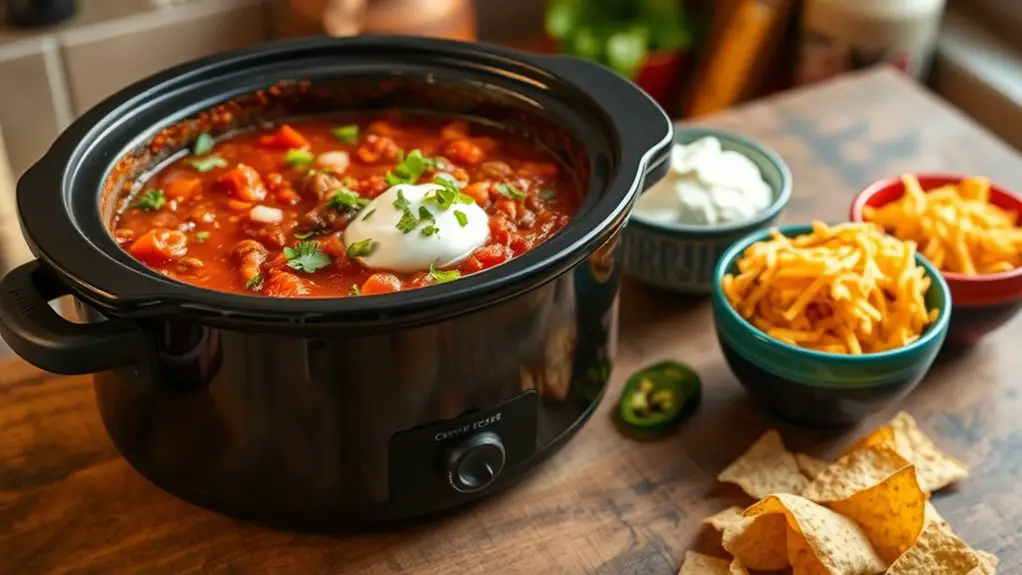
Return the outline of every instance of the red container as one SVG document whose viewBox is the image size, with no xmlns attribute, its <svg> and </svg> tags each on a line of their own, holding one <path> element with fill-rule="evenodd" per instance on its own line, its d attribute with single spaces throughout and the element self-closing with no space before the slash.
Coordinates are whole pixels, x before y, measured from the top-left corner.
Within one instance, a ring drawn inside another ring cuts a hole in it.
<svg viewBox="0 0 1022 575">
<path fill-rule="evenodd" d="M 948 335 L 946 341 L 953 344 L 971 344 L 1005 323 L 1022 309 L 1022 267 L 1007 272 L 969 276 L 952 272 L 942 272 L 950 289 L 953 307 Z M 900 178 L 888 178 L 876 182 L 866 187 L 854 198 L 850 210 L 850 220 L 862 223 L 864 206 L 877 207 L 900 198 L 904 193 L 904 187 Z M 996 206 L 1022 214 L 1022 197 L 992 182 L 990 192 L 990 202 Z M 956 184 L 968 176 L 944 173 L 915 174 L 925 192 L 947 184 Z"/>
<path fill-rule="evenodd" d="M 664 50 L 649 53 L 634 82 L 662 106 L 666 108 L 671 107 L 670 99 L 674 90 L 677 85 L 683 62 L 683 51 L 679 50 L 668 51 Z"/>
</svg>

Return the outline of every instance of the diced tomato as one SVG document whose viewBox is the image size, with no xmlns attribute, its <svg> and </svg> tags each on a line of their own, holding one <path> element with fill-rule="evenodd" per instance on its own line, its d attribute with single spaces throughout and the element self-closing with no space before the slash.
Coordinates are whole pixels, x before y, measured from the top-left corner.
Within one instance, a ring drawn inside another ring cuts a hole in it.
<svg viewBox="0 0 1022 575">
<path fill-rule="evenodd" d="M 260 143 L 264 145 L 279 148 L 289 149 L 294 148 L 306 148 L 310 147 L 310 142 L 302 134 L 285 124 L 280 127 L 277 132 L 271 135 L 267 135 L 260 138 Z"/>
<path fill-rule="evenodd" d="M 235 211 L 242 212 L 248 211 L 255 205 L 251 202 L 246 202 L 238 200 L 233 199 L 229 199 L 227 202 L 228 207 Z"/>
<path fill-rule="evenodd" d="M 133 242 L 128 250 L 133 257 L 149 265 L 162 265 L 181 257 L 187 253 L 188 240 L 186 235 L 180 231 L 157 228 L 148 231 Z"/>
<path fill-rule="evenodd" d="M 477 137 L 471 138 L 471 142 L 485 154 L 488 154 L 496 150 L 500 144 L 495 138 L 483 136 L 485 137 Z"/>
<path fill-rule="evenodd" d="M 253 168 L 243 163 L 239 163 L 218 178 L 217 183 L 227 191 L 229 195 L 237 199 L 248 202 L 259 202 L 266 198 L 266 188 L 259 173 Z"/>
<path fill-rule="evenodd" d="M 284 205 L 295 205 L 300 201 L 300 197 L 294 189 L 288 186 L 280 189 L 276 192 L 274 197 L 277 202 Z"/>
<path fill-rule="evenodd" d="M 496 210 L 504 213 L 513 221 L 517 221 L 519 209 L 518 203 L 509 199 L 501 199 L 496 202 Z"/>
<path fill-rule="evenodd" d="M 356 155 L 363 163 L 372 164 L 382 160 L 387 161 L 393 161 L 397 159 L 400 149 L 392 138 L 387 137 L 374 134 L 370 134 L 365 138 L 365 142 L 356 151 Z"/>
<path fill-rule="evenodd" d="M 331 256 L 335 268 L 342 271 L 347 268 L 353 266 L 361 266 L 356 261 L 348 257 L 346 247 L 342 241 L 343 232 L 337 232 L 324 237 L 318 241 L 321 251 Z"/>
<path fill-rule="evenodd" d="M 425 287 L 434 283 L 433 277 L 428 271 L 414 275 L 407 283 L 408 287 L 415 288 Z"/>
<path fill-rule="evenodd" d="M 497 212 L 491 216 L 489 221 L 490 235 L 492 240 L 503 245 L 508 246 L 518 231 L 517 226 L 507 218 L 505 214 L 501 212 Z"/>
<path fill-rule="evenodd" d="M 384 177 L 379 175 L 374 175 L 360 182 L 359 187 L 360 195 L 368 199 L 372 199 L 381 194 L 389 188 Z"/>
<path fill-rule="evenodd" d="M 305 295 L 309 295 L 309 289 L 305 284 L 304 280 L 291 273 L 277 270 L 271 270 L 269 279 L 265 282 L 265 294 L 271 297 L 291 297 Z"/>
<path fill-rule="evenodd" d="M 279 173 L 274 172 L 267 175 L 265 179 L 266 185 L 270 192 L 278 203 L 285 205 L 294 205 L 300 202 L 300 197 L 287 180 Z"/>
<path fill-rule="evenodd" d="M 514 253 L 520 255 L 532 249 L 535 243 L 535 234 L 516 234 L 512 239 L 510 246 Z"/>
<path fill-rule="evenodd" d="M 489 191 L 492 185 L 490 181 L 482 181 L 467 185 L 463 190 L 464 193 L 472 197 L 478 205 L 484 208 L 489 205 Z"/>
<path fill-rule="evenodd" d="M 519 175 L 526 177 L 556 178 L 559 171 L 556 164 L 548 162 L 524 162 L 518 169 Z"/>
<path fill-rule="evenodd" d="M 470 256 L 459 265 L 459 269 L 462 273 L 467 274 L 474 273 L 482 270 L 484 267 L 480 261 L 474 256 Z"/>
<path fill-rule="evenodd" d="M 468 138 L 469 132 L 469 127 L 468 123 L 462 120 L 455 120 L 447 124 L 441 129 L 440 136 L 442 140 L 451 140 Z"/>
<path fill-rule="evenodd" d="M 200 189 L 201 183 L 200 179 L 192 177 L 180 177 L 166 183 L 163 187 L 166 197 L 172 200 L 184 201 L 191 197 L 194 193 Z"/>
<path fill-rule="evenodd" d="M 510 259 L 513 255 L 509 247 L 499 244 L 492 244 L 476 250 L 472 256 L 477 259 L 484 269 L 498 265 Z"/>
<path fill-rule="evenodd" d="M 401 289 L 401 281 L 397 276 L 387 273 L 375 273 L 368 278 L 363 284 L 360 290 L 361 295 L 385 294 L 400 291 Z"/>
<path fill-rule="evenodd" d="M 378 120 L 369 123 L 366 129 L 367 134 L 376 134 L 376 135 L 392 137 L 396 135 L 397 131 L 389 122 L 382 120 Z"/>
<path fill-rule="evenodd" d="M 451 142 L 446 148 L 445 155 L 449 156 L 452 160 L 458 163 L 470 165 L 474 165 L 480 163 L 484 158 L 483 150 L 478 146 L 468 139 L 458 139 Z"/>
</svg>

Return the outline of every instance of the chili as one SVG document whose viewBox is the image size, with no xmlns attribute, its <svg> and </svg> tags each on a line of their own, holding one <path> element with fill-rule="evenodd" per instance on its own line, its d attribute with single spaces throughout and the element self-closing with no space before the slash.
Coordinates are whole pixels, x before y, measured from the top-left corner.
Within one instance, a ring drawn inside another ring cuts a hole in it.
<svg viewBox="0 0 1022 575">
<path fill-rule="evenodd" d="M 458 120 L 390 113 L 294 122 L 216 138 L 204 133 L 187 150 L 123 197 L 112 225 L 113 236 L 127 252 L 149 267 L 180 281 L 213 290 L 278 297 L 350 297 L 395 292 L 459 279 L 511 260 L 543 243 L 567 225 L 582 199 L 578 181 L 546 149 L 534 142 L 489 127 Z M 345 246 L 344 232 L 356 218 L 370 222 L 376 211 L 365 206 L 395 185 L 436 183 L 445 190 L 433 209 L 408 210 L 397 237 L 417 241 L 433 240 L 445 232 L 435 219 L 450 209 L 449 225 L 467 227 L 471 222 L 462 201 L 481 207 L 487 237 L 459 260 L 440 267 L 433 262 L 411 271 L 368 267 L 363 260 L 381 246 L 368 238 Z"/>
</svg>

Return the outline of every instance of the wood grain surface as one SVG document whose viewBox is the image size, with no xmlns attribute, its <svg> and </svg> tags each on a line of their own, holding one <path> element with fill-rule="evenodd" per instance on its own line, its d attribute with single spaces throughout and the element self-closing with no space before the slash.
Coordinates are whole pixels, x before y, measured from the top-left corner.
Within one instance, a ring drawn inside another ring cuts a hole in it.
<svg viewBox="0 0 1022 575">
<path fill-rule="evenodd" d="M 323 574 L 360 573 L 460 574 L 465 573 L 674 574 L 686 549 L 705 548 L 711 537 L 700 529 L 699 519 L 730 505 L 749 502 L 731 488 L 716 484 L 714 476 L 768 427 L 779 427 L 789 447 L 832 458 L 851 437 L 879 423 L 897 409 L 908 409 L 944 448 L 972 465 L 972 478 L 935 497 L 934 504 L 966 541 L 1000 555 L 1002 574 L 1022 571 L 1022 317 L 966 353 L 941 357 L 929 376 L 906 400 L 857 429 L 839 435 L 808 432 L 781 425 L 751 402 L 727 369 L 714 340 L 708 301 L 658 294 L 629 281 L 624 287 L 619 360 L 606 401 L 582 433 L 520 486 L 444 519 L 385 533 L 331 536 L 279 532 L 215 515 L 168 496 L 136 474 L 115 452 L 98 419 L 89 377 L 55 377 L 11 359 L 0 366 L 0 574 L 74 573 L 133 574 L 239 573 Z M 1022 190 L 1022 158 L 945 105 L 891 72 L 882 70 L 851 77 L 723 114 L 706 121 L 760 139 L 776 149 L 789 163 L 795 178 L 794 197 L 783 221 L 843 220 L 853 192 L 873 179 L 907 170 L 951 170 L 987 175 L 1012 188 Z M 678 432 L 658 441 L 639 443 L 619 436 L 610 420 L 610 411 L 625 375 L 664 357 L 687 361 L 703 375 L 704 405 Z"/>
</svg>

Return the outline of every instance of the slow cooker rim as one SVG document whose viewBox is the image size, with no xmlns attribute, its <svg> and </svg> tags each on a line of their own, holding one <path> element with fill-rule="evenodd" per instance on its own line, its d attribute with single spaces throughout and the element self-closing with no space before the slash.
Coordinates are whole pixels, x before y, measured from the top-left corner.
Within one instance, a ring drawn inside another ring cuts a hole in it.
<svg viewBox="0 0 1022 575">
<path fill-rule="evenodd" d="M 609 230 L 623 224 L 647 170 L 658 164 L 671 139 L 671 125 L 666 115 L 649 97 L 620 77 L 597 65 L 571 58 L 529 55 L 498 47 L 441 40 L 406 37 L 363 37 L 347 39 L 317 38 L 274 42 L 200 59 L 151 76 L 111 96 L 73 123 L 18 183 L 19 215 L 33 251 L 82 297 L 115 316 L 172 313 L 291 323 L 312 323 L 363 318 L 378 326 L 388 318 L 436 317 L 466 312 L 507 298 L 547 282 L 577 264 L 597 248 Z M 68 202 L 73 191 L 68 189 L 78 168 L 87 162 L 107 160 L 107 172 L 121 151 L 103 150 L 104 135 L 118 119 L 115 114 L 133 100 L 158 98 L 160 92 L 182 87 L 225 66 L 260 68 L 260 58 L 294 58 L 337 49 L 413 50 L 439 60 L 454 58 L 475 59 L 495 65 L 488 74 L 499 75 L 505 71 L 500 66 L 531 73 L 530 81 L 545 81 L 548 90 L 555 91 L 558 83 L 574 88 L 579 94 L 564 94 L 565 99 L 586 93 L 614 130 L 620 150 L 618 163 L 603 191 L 588 189 L 587 195 L 600 192 L 590 212 L 576 217 L 564 230 L 543 244 L 498 268 L 446 284 L 373 297 L 371 306 L 357 298 L 321 298 L 293 299 L 243 295 L 207 289 L 164 278 L 140 264 L 131 267 L 101 247 L 81 228 Z M 621 111 L 641 112 L 644 104 L 647 119 L 663 124 L 662 134 L 645 134 L 619 116 Z M 54 222 L 53 197 L 42 198 L 38 192 L 57 189 L 61 205 Z M 600 90 L 585 90 L 583 85 L 599 83 Z"/>
</svg>

